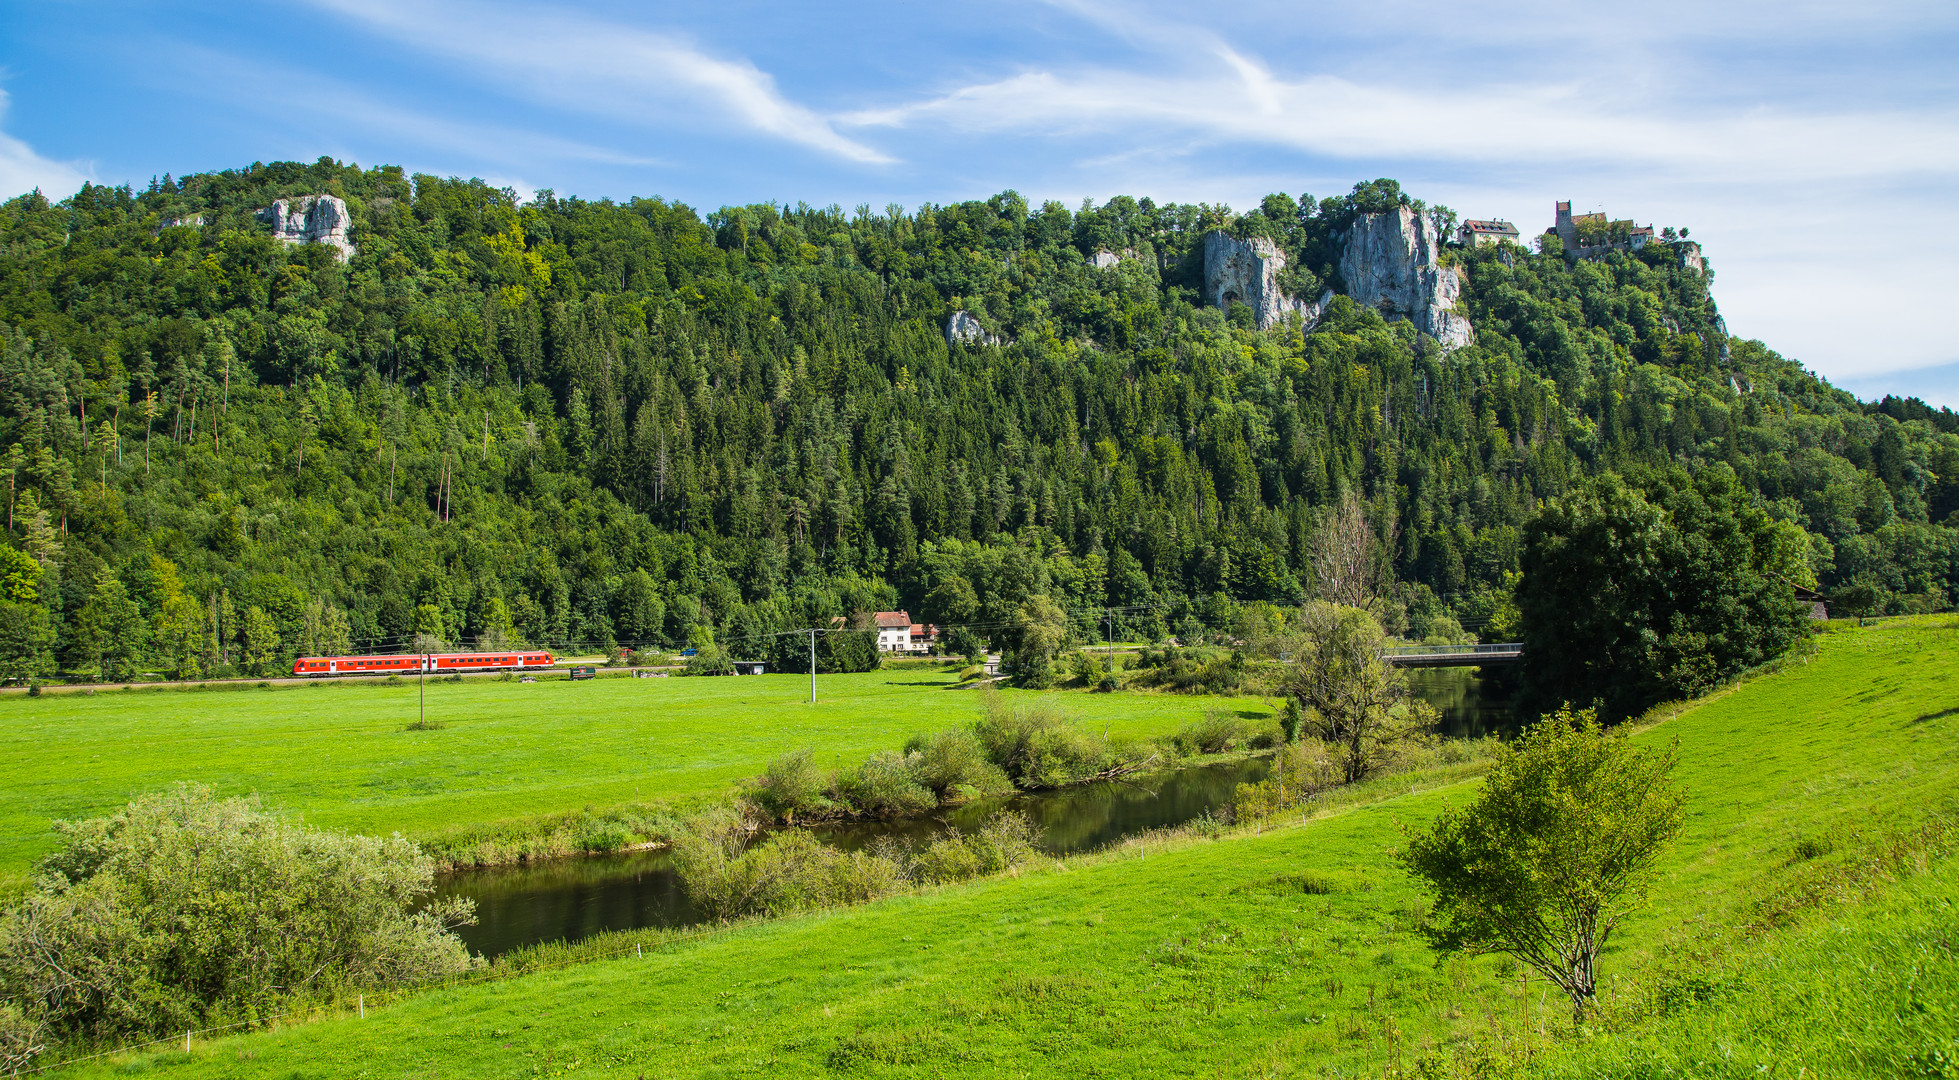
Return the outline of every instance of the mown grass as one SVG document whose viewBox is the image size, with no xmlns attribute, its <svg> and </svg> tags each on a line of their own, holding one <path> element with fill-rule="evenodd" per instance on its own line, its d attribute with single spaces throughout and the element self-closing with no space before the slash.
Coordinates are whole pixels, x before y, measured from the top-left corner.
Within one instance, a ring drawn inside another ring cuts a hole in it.
<svg viewBox="0 0 1959 1080">
<path fill-rule="evenodd" d="M 784 751 L 813 746 L 822 764 L 854 764 L 875 750 L 898 749 L 911 734 L 967 724 L 979 715 L 973 692 L 948 689 L 957 675 L 929 668 L 819 676 L 818 704 L 808 705 L 808 676 L 512 681 L 428 682 L 427 716 L 440 729 L 408 730 L 418 717 L 416 684 L 344 683 L 219 691 L 158 689 L 0 699 L 0 882 L 21 880 L 32 860 L 51 848 L 50 820 L 101 815 L 137 795 L 183 781 L 209 784 L 221 795 L 259 794 L 270 806 L 300 813 L 316 824 L 373 833 L 398 832 L 439 843 L 498 831 L 521 833 L 546 816 L 633 803 L 680 808 L 717 798 Z M 1155 695 L 1099 695 L 1064 693 L 1065 709 L 1099 731 L 1156 739 L 1200 716 L 1210 700 Z M 1258 700 L 1233 699 L 1232 708 L 1264 713 Z"/>
<path fill-rule="evenodd" d="M 1471 1075 L 1528 1061 L 1550 1070 L 1558 1052 L 1608 1055 L 1616 1044 L 1602 1039 L 1555 1050 L 1569 1012 L 1541 983 L 1527 982 L 1500 958 L 1435 960 L 1416 934 L 1425 910 L 1414 884 L 1387 861 L 1402 823 L 1419 823 L 1470 788 L 1445 774 L 1390 777 L 1292 821 L 1265 821 L 1258 832 L 1140 844 L 1007 877 L 894 898 L 863 907 L 757 924 L 635 955 L 418 994 L 360 1020 L 351 1017 L 82 1067 L 75 1076 L 142 1068 L 181 1076 L 533 1076 L 604 1070 L 643 1076 L 853 1075 L 1376 1076 L 1413 1070 Z M 1959 633 L 1950 621 L 1920 620 L 1826 636 L 1815 659 L 1688 710 L 1638 737 L 1681 740 L 1680 782 L 1692 798 L 1684 833 L 1665 859 L 1650 909 L 1630 924 L 1604 957 L 1607 1006 L 1677 974 L 1682 956 L 1737 956 L 1795 941 L 1869 897 L 1817 886 L 1820 870 L 1952 814 L 1959 785 Z M 1719 1026 L 1668 1013 L 1614 1038 L 1674 1038 L 1656 1025 L 1681 1023 L 1679 1041 L 1714 1039 Z M 1929 862 L 1900 903 L 1950 903 L 1952 876 Z M 1854 1008 L 1893 1008 L 1898 993 L 1842 1000 Z M 1817 983 L 1830 977 L 1827 945 L 1812 948 Z M 1918 998 L 1952 1015 L 1950 987 Z M 1598 1075 L 1579 1059 L 1569 1074 Z"/>
</svg>

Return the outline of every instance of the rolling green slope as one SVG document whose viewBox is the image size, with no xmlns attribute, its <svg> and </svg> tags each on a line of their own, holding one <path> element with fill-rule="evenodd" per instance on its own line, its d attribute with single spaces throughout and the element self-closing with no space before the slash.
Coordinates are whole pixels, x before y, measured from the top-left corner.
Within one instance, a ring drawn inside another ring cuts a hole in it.
<svg viewBox="0 0 1959 1080">
<path fill-rule="evenodd" d="M 1539 985 L 1524 986 L 1494 958 L 1438 964 L 1414 934 L 1422 904 L 1410 881 L 1387 864 L 1398 822 L 1419 822 L 1469 787 L 1402 776 L 1375 783 L 1374 800 L 1257 834 L 1159 843 L 838 912 L 761 924 L 647 954 L 423 993 L 369 1015 L 244 1036 L 76 1071 L 83 1076 L 136 1064 L 177 1076 L 523 1076 L 580 1073 L 661 1076 L 811 1075 L 841 1069 L 867 1075 L 1376 1076 L 1423 1058 L 1463 1064 L 1539 1050 L 1565 1009 Z M 1689 957 L 1778 941 L 1776 928 L 1859 911 L 1832 898 L 1865 893 L 1815 887 L 1897 837 L 1952 814 L 1959 776 L 1959 623 L 1918 620 L 1826 635 L 1816 658 L 1689 710 L 1637 737 L 1681 740 L 1680 781 L 1692 798 L 1684 834 L 1664 861 L 1651 909 L 1633 922 L 1604 959 L 1608 1006 Z M 1927 876 L 1906 883 L 1929 903 L 1951 903 L 1953 878 L 1933 859 Z M 1950 981 L 1913 991 L 1932 1008 L 1954 1015 L 1955 991 Z"/>
</svg>

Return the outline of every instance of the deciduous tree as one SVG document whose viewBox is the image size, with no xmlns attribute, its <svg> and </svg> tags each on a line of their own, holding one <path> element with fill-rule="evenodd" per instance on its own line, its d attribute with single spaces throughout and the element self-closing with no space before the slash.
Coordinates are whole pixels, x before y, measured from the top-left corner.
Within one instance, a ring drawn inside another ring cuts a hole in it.
<svg viewBox="0 0 1959 1080">
<path fill-rule="evenodd" d="M 1289 649 L 1292 658 L 1282 689 L 1300 708 L 1297 731 L 1336 746 L 1347 783 L 1359 781 L 1395 760 L 1405 743 L 1433 726 L 1435 710 L 1412 696 L 1405 673 L 1381 659 L 1385 635 L 1376 618 L 1361 609 L 1314 601 L 1301 610 Z"/>
<path fill-rule="evenodd" d="M 1427 884 L 1435 896 L 1434 921 L 1425 932 L 1438 949 L 1508 953 L 1543 974 L 1569 996 L 1576 1021 L 1582 1022 L 1596 997 L 1596 959 L 1626 915 L 1639 905 L 1654 862 L 1681 828 L 1683 798 L 1670 781 L 1677 748 L 1640 749 L 1622 735 L 1601 731 L 1594 712 L 1563 709 L 1530 729 L 1517 741 L 1501 747 L 1476 799 L 1460 809 L 1447 809 L 1428 830 L 1411 831 L 1400 861 Z"/>
</svg>

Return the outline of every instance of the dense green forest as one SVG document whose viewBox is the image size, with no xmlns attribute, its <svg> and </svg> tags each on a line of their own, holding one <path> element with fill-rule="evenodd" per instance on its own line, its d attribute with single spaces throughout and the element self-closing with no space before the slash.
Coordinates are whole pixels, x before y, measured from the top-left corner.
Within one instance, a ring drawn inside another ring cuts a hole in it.
<svg viewBox="0 0 1959 1080">
<path fill-rule="evenodd" d="M 1250 212 L 1119 197 L 1099 206 L 1030 205 L 1016 193 L 914 211 L 752 205 L 707 214 L 664 200 L 588 201 L 320 160 L 164 179 L 145 190 L 92 186 L 56 203 L 35 192 L 0 205 L 0 440 L 9 469 L 7 546 L 0 559 L 0 656 L 6 675 L 266 672 L 302 650 L 392 648 L 423 632 L 452 642 L 681 645 L 709 630 L 735 655 L 798 654 L 807 639 L 769 635 L 881 608 L 1009 637 L 1031 606 L 1061 613 L 1078 639 L 1228 632 L 1250 602 L 1288 603 L 1329 590 L 1327 549 L 1344 513 L 1371 537 L 1364 587 L 1392 629 L 1420 638 L 1515 632 L 1512 593 L 1526 519 L 1581 478 L 1634 466 L 1726 464 L 1775 517 L 1805 530 L 1817 585 L 1871 611 L 1947 608 L 1959 583 L 1959 416 L 1912 399 L 1862 404 L 1758 343 L 1723 337 L 1708 283 L 1663 244 L 1582 263 L 1514 248 L 1452 249 L 1477 342 L 1454 352 L 1343 297 L 1309 333 L 1201 304 L 1201 239 L 1211 229 L 1270 236 L 1291 256 L 1284 283 L 1300 296 L 1339 287 L 1339 238 L 1355 216 L 1409 201 L 1390 180 L 1324 200 L 1273 195 Z M 344 197 L 358 254 L 281 243 L 254 215 L 276 198 L 304 193 Z M 948 344 L 946 322 L 968 310 L 1000 344 Z"/>
</svg>

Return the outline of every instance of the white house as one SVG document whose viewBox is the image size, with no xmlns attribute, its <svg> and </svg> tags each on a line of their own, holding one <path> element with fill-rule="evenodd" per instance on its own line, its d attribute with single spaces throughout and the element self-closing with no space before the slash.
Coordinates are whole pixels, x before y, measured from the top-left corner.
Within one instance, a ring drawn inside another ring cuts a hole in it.
<svg viewBox="0 0 1959 1080">
<path fill-rule="evenodd" d="M 874 620 L 878 634 L 878 650 L 888 652 L 912 652 L 912 632 L 913 624 L 907 611 L 874 612 Z"/>
</svg>

